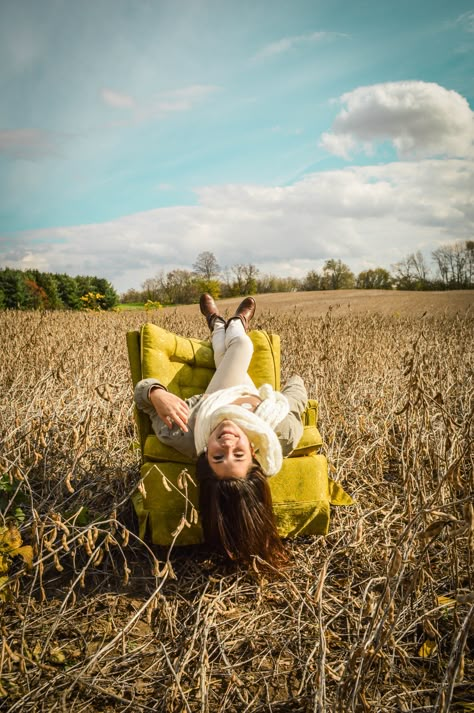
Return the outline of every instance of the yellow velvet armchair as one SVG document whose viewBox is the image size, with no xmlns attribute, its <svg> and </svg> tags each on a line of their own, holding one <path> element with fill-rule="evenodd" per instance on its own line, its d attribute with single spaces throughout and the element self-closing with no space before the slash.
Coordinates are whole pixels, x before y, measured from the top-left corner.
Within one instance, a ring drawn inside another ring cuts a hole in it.
<svg viewBox="0 0 474 713">
<path fill-rule="evenodd" d="M 198 494 L 194 463 L 172 448 L 161 443 L 153 433 L 148 415 L 136 410 L 136 419 L 142 458 L 141 481 L 133 500 L 139 523 L 139 533 L 142 538 L 149 532 L 153 543 L 159 545 L 188 545 L 202 542 L 202 532 L 197 510 Z M 269 480 L 278 530 L 281 537 L 293 537 L 305 534 L 326 534 L 329 526 L 330 504 L 351 504 L 351 499 L 338 484 L 328 478 L 326 457 L 318 453 L 322 441 L 317 426 L 318 405 L 316 401 L 310 399 L 304 417 L 304 434 L 298 446 L 284 462 L 281 471 Z M 127 333 L 127 344 L 133 385 L 143 378 L 157 378 L 173 393 L 185 398 L 204 392 L 215 369 L 212 347 L 210 342 L 179 336 L 148 322 L 140 330 Z M 269 382 L 275 390 L 280 388 L 280 336 L 252 330 L 249 334 L 254 346 L 254 353 L 249 369 L 249 374 L 257 387 Z"/>
</svg>

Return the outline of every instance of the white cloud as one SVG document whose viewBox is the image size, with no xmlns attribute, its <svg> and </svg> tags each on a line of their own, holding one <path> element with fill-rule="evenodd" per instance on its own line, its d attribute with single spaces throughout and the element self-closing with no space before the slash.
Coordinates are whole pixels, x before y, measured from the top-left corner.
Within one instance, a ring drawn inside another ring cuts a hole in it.
<svg viewBox="0 0 474 713">
<path fill-rule="evenodd" d="M 127 109 L 135 107 L 135 102 L 133 98 L 129 95 L 117 92 L 113 90 L 104 87 L 101 91 L 101 96 L 104 102 L 108 105 L 114 108 Z"/>
<path fill-rule="evenodd" d="M 154 116 L 162 116 L 170 113 L 187 111 L 191 110 L 199 103 L 218 90 L 218 87 L 211 85 L 194 85 L 182 88 L 159 94 L 144 109 L 144 113 Z"/>
<path fill-rule="evenodd" d="M 201 188 L 198 205 L 163 208 L 132 215 L 106 223 L 26 232 L 13 236 L 0 250 L 0 264 L 21 268 L 35 264 L 46 270 L 79 274 L 100 274 L 111 280 L 120 291 L 135 287 L 162 269 L 166 271 L 179 267 L 190 269 L 196 256 L 204 249 L 214 252 L 221 266 L 250 261 L 273 274 L 303 276 L 310 269 L 319 268 L 328 257 L 340 258 L 356 271 L 375 265 L 387 267 L 417 249 L 429 252 L 438 244 L 471 237 L 474 226 L 472 187 L 474 179 L 474 161 L 450 159 L 351 168 L 314 174 L 291 186 L 275 187 L 232 185 Z"/>
<path fill-rule="evenodd" d="M 474 11 L 469 11 L 464 13 L 457 18 L 456 23 L 462 26 L 467 32 L 474 33 Z"/>
<path fill-rule="evenodd" d="M 17 129 L 0 130 L 0 155 L 4 155 L 10 158 L 29 160 L 33 161 L 41 159 L 60 157 L 62 153 L 60 145 L 64 139 L 64 135 L 35 128 L 21 128 Z"/>
<path fill-rule="evenodd" d="M 418 81 L 404 81 L 360 87 L 339 97 L 344 107 L 334 121 L 331 131 L 322 135 L 321 145 L 332 153 L 347 158 L 358 149 L 370 154 L 376 143 L 386 141 L 392 142 L 400 157 L 461 156 L 472 155 L 474 135 L 474 115 L 464 97 L 437 84 Z"/>
<path fill-rule="evenodd" d="M 131 116 L 112 124 L 112 126 L 123 126 L 140 124 L 175 113 L 192 111 L 197 105 L 219 90 L 219 87 L 212 85 L 193 85 L 159 93 L 153 97 L 140 100 L 127 94 L 104 88 L 101 92 L 101 98 L 107 105 L 114 109 L 132 109 Z"/>
<path fill-rule="evenodd" d="M 286 53 L 297 47 L 339 37 L 348 37 L 342 33 L 320 31 L 285 37 L 268 44 L 258 51 L 253 58 L 255 60 L 263 60 Z"/>
</svg>

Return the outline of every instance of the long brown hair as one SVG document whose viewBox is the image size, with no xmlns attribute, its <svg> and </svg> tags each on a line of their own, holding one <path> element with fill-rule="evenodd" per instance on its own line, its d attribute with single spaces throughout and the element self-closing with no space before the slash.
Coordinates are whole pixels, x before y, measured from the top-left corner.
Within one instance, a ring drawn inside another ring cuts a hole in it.
<svg viewBox="0 0 474 713">
<path fill-rule="evenodd" d="M 228 557 L 249 565 L 256 555 L 275 568 L 287 562 L 286 552 L 277 531 L 273 513 L 271 493 L 266 477 L 258 464 L 252 465 L 246 478 L 217 478 L 209 464 L 206 453 L 202 453 L 198 458 L 196 470 L 200 486 L 199 506 L 205 541 L 213 547 L 226 553 Z"/>
</svg>

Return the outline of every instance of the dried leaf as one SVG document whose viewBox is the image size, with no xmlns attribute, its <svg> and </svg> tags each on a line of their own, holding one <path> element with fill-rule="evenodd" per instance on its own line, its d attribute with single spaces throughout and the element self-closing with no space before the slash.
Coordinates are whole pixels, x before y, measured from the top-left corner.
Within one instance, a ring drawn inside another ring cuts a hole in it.
<svg viewBox="0 0 474 713">
<path fill-rule="evenodd" d="M 0 554 L 0 574 L 4 574 L 8 572 L 9 568 L 9 560 L 7 556 L 5 555 Z"/>
<path fill-rule="evenodd" d="M 12 597 L 11 592 L 9 586 L 9 580 L 8 576 L 0 576 L 0 602 L 6 602 L 10 601 Z"/>
<path fill-rule="evenodd" d="M 51 662 L 60 665 L 65 663 L 66 658 L 60 647 L 52 647 L 48 657 Z"/>
<path fill-rule="evenodd" d="M 437 597 L 438 606 L 442 606 L 447 608 L 451 608 L 455 606 L 456 606 L 456 600 L 453 599 L 442 595 L 441 595 Z"/>
<path fill-rule="evenodd" d="M 13 550 L 21 546 L 22 540 L 20 533 L 15 525 L 10 525 L 7 527 L 4 526 L 0 527 L 0 548 L 5 551 Z"/>
<path fill-rule="evenodd" d="M 423 539 L 428 540 L 437 537 L 442 531 L 448 523 L 448 520 L 436 520 L 427 527 L 422 534 Z"/>
<path fill-rule="evenodd" d="M 437 643 L 433 640 L 427 639 L 420 648 L 418 654 L 422 658 L 431 658 L 436 654 L 437 650 Z"/>
<path fill-rule="evenodd" d="M 31 568 L 33 565 L 33 549 L 30 545 L 26 545 L 14 550 L 9 554 L 12 556 L 21 556 L 28 568 Z"/>
</svg>

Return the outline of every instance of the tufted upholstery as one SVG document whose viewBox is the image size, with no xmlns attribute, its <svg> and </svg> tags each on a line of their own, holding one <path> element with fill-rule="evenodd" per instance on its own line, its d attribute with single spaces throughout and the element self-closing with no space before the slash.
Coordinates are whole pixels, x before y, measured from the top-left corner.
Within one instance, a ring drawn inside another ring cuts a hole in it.
<svg viewBox="0 0 474 713">
<path fill-rule="evenodd" d="M 196 510 L 198 497 L 194 463 L 172 448 L 161 443 L 152 431 L 150 421 L 145 414 L 137 411 L 136 416 L 143 462 L 141 467 L 142 483 L 133 498 L 142 538 L 148 526 L 154 544 L 169 545 L 174 540 L 178 546 L 202 542 L 202 534 Z M 310 400 L 304 418 L 304 434 L 297 448 L 284 462 L 282 471 L 269 480 L 278 529 L 282 537 L 304 534 L 325 534 L 329 528 L 329 504 L 350 504 L 351 500 L 339 486 L 328 478 L 326 458 L 317 452 L 322 442 L 317 426 L 317 402 Z M 179 336 L 152 324 L 145 324 L 140 331 L 127 333 L 127 343 L 133 384 L 146 377 L 157 378 L 172 392 L 184 398 L 204 392 L 215 369 L 212 349 L 209 342 Z M 257 386 L 268 382 L 276 389 L 280 389 L 280 341 L 278 335 L 270 335 L 262 331 L 253 331 L 249 334 L 255 347 L 249 370 L 249 374 Z"/>
</svg>

